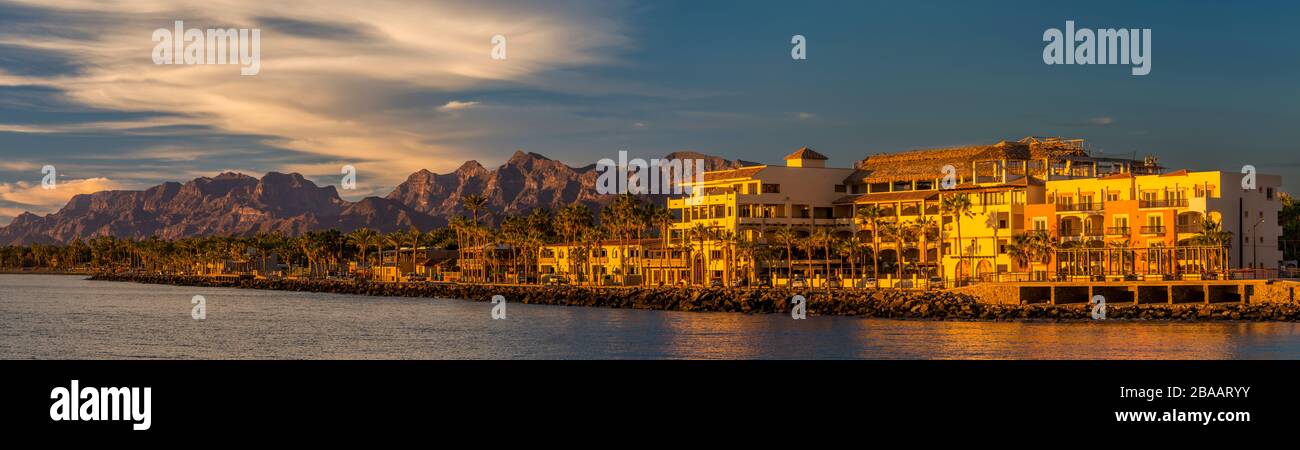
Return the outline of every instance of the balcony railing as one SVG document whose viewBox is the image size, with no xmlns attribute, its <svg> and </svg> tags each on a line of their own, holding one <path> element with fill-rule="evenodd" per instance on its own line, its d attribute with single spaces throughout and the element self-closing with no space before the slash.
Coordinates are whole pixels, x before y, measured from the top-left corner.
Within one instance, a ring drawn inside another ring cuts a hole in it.
<svg viewBox="0 0 1300 450">
<path fill-rule="evenodd" d="M 1106 235 L 1129 235 L 1131 232 L 1131 227 L 1106 227 Z"/>
<path fill-rule="evenodd" d="M 1140 200 L 1139 204 L 1140 208 L 1165 208 L 1188 207 L 1188 200 L 1184 198 L 1176 198 L 1174 199 L 1166 199 L 1162 200 L 1146 199 Z"/>
<path fill-rule="evenodd" d="M 1165 231 L 1165 226 L 1141 226 L 1141 234 L 1163 234 Z"/>
<path fill-rule="evenodd" d="M 1199 233 L 1203 229 L 1202 225 L 1198 224 L 1192 225 L 1180 225 L 1182 224 L 1176 226 L 1176 233 Z"/>
<path fill-rule="evenodd" d="M 1058 203 L 1056 206 L 1056 210 L 1061 212 L 1080 211 L 1098 211 L 1103 209 L 1101 203 L 1097 202 L 1085 202 L 1081 203 Z"/>
</svg>

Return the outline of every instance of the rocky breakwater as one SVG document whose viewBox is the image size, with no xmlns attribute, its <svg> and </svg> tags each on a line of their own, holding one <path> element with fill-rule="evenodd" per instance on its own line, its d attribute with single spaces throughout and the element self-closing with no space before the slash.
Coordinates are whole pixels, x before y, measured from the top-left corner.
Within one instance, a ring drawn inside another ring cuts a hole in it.
<svg viewBox="0 0 1300 450">
<path fill-rule="evenodd" d="M 207 287 L 222 287 L 381 296 L 438 298 L 489 301 L 498 294 L 513 303 L 704 312 L 776 313 L 789 314 L 794 307 L 793 297 L 800 294 L 807 299 L 806 307 L 808 315 L 832 315 L 899 319 L 1012 321 L 1017 320 L 1092 321 L 1089 305 L 1014 305 L 984 304 L 968 294 L 935 291 L 869 290 L 832 292 L 780 289 L 676 288 L 636 287 L 512 286 L 430 283 L 378 283 L 361 281 L 236 279 L 211 277 L 105 273 L 92 276 L 96 280 Z M 1112 320 L 1172 320 L 1177 321 L 1222 320 L 1263 321 L 1300 321 L 1300 305 L 1272 303 L 1247 305 L 1232 303 L 1211 305 L 1195 304 L 1108 305 L 1106 318 Z"/>
</svg>

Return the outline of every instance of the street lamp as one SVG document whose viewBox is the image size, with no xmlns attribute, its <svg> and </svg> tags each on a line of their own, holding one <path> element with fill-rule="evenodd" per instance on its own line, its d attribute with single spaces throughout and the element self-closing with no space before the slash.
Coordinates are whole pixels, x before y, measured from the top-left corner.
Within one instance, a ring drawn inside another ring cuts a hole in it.
<svg viewBox="0 0 1300 450">
<path fill-rule="evenodd" d="M 1252 227 L 1252 231 L 1249 238 L 1252 245 L 1252 267 L 1254 270 L 1254 278 L 1258 278 L 1258 258 L 1257 260 L 1258 246 L 1256 240 L 1256 231 L 1258 226 L 1264 222 L 1264 218 L 1260 218 Z"/>
</svg>

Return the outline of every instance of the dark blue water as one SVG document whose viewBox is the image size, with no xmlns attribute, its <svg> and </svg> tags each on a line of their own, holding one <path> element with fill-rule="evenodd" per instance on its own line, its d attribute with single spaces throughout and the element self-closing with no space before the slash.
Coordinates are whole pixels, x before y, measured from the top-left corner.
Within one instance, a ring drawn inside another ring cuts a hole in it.
<svg viewBox="0 0 1300 450">
<path fill-rule="evenodd" d="M 411 299 L 217 288 L 199 288 L 89 281 L 73 276 L 35 275 L 0 275 L 0 359 L 156 358 L 258 359 L 429 359 L 780 358 L 1051 358 L 1055 359 L 1148 358 L 1164 359 L 1245 358 L 1290 359 L 1300 357 L 1300 325 L 1289 323 L 1165 323 L 1161 322 L 1047 323 L 933 322 L 824 317 L 793 320 L 787 315 L 747 315 L 724 313 L 694 313 L 508 304 L 504 321 L 491 319 L 492 304 L 449 299 Z M 197 294 L 206 298 L 207 319 L 193 320 L 191 298 Z"/>
</svg>

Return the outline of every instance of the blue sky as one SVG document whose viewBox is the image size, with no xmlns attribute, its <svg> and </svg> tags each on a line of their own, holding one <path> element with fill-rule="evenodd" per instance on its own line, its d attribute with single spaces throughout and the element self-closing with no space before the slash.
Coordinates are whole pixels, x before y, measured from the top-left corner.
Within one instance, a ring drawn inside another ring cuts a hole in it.
<svg viewBox="0 0 1300 450">
<path fill-rule="evenodd" d="M 581 166 L 623 150 L 648 158 L 683 149 L 773 164 L 798 147 L 811 146 L 842 167 L 871 153 L 1053 135 L 1086 138 L 1095 151 L 1157 155 L 1165 165 L 1176 168 L 1239 170 L 1245 163 L 1284 177 L 1288 190 L 1300 188 L 1300 129 L 1300 7 L 1292 2 L 721 2 L 469 2 L 233 1 L 220 7 L 187 1 L 148 4 L 49 0 L 0 4 L 0 225 L 21 211 L 53 212 L 75 193 L 108 188 L 135 188 L 234 170 L 256 175 L 269 171 L 298 171 L 322 184 L 337 184 L 342 164 L 358 166 L 359 189 L 344 196 L 384 195 L 406 176 L 422 168 L 446 173 L 470 158 L 495 166 L 520 148 Z M 262 34 L 262 73 L 242 78 L 234 66 L 154 66 L 150 33 L 179 19 L 189 26 L 259 28 Z M 1148 76 L 1131 76 L 1128 66 L 1050 66 L 1042 63 L 1043 30 L 1063 27 L 1067 19 L 1084 28 L 1152 28 L 1152 70 Z M 40 168 L 48 163 L 59 169 L 61 185 L 53 191 L 42 190 Z M 489 59 L 493 33 L 508 37 L 507 61 Z M 791 35 L 807 37 L 808 60 L 790 59 Z"/>
</svg>

